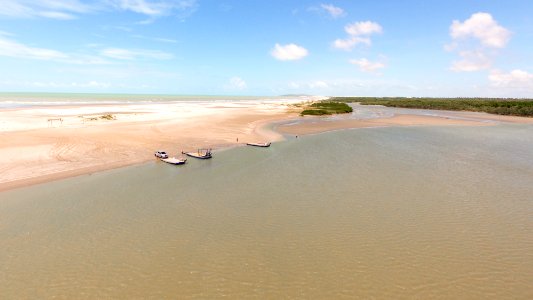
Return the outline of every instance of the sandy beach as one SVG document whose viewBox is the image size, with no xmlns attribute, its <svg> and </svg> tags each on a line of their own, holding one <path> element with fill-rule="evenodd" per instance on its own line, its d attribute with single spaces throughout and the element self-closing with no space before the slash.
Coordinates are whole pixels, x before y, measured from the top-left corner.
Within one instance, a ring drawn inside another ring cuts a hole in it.
<svg viewBox="0 0 533 300">
<path fill-rule="evenodd" d="M 463 112 L 447 112 L 446 116 L 402 115 L 364 120 L 341 118 L 333 121 L 315 117 L 299 117 L 297 112 L 285 102 L 272 102 L 251 101 L 247 102 L 233 102 L 132 104 L 47 106 L 4 109 L 0 111 L 0 191 L 38 183 L 146 162 L 154 159 L 153 152 L 159 149 L 166 150 L 172 156 L 179 156 L 181 152 L 205 148 L 219 149 L 243 145 L 247 142 L 278 141 L 283 139 L 283 135 L 302 135 L 349 128 L 396 126 L 435 126 L 454 125 L 475 126 L 490 125 L 496 122 L 523 123 L 533 123 L 533 119 Z M 273 123 L 282 124 L 275 127 L 276 131 L 270 130 L 268 125 Z"/>
<path fill-rule="evenodd" d="M 241 145 L 248 141 L 275 141 L 281 139 L 281 135 L 261 128 L 271 121 L 284 119 L 295 115 L 288 112 L 286 104 L 259 103 L 215 103 L 207 104 L 203 103 L 140 105 L 95 105 L 34 107 L 4 110 L 0 111 L 0 171 L 2 175 L 0 179 L 0 191 L 22 186 L 145 162 L 154 159 L 153 151 L 163 149 L 173 156 L 178 156 L 181 152 L 205 148 L 217 149 Z M 111 115 L 112 119 L 104 119 L 104 115 Z M 47 121 L 52 118 L 61 120 Z"/>
</svg>

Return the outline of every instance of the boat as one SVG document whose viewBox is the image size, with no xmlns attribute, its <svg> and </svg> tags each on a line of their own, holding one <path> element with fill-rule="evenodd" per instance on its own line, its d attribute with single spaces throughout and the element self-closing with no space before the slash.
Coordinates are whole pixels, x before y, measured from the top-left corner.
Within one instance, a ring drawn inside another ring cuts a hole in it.
<svg viewBox="0 0 533 300">
<path fill-rule="evenodd" d="M 212 156 L 211 149 L 198 149 L 197 152 L 181 152 L 184 154 L 188 156 L 200 159 L 207 159 L 212 158 Z"/>
<path fill-rule="evenodd" d="M 186 163 L 187 159 L 182 159 L 174 157 L 170 157 L 166 158 L 161 158 L 160 160 L 167 163 L 175 165 L 181 165 Z"/>
<path fill-rule="evenodd" d="M 269 147 L 271 144 L 271 142 L 257 143 L 249 142 L 251 143 L 247 143 L 245 144 L 249 146 L 262 147 Z"/>
</svg>

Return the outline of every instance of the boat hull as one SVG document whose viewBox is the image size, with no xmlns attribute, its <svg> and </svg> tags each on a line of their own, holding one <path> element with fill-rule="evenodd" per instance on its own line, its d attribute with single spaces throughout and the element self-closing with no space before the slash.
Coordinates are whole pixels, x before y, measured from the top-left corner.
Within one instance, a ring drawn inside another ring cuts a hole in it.
<svg viewBox="0 0 533 300">
<path fill-rule="evenodd" d="M 247 143 L 246 145 L 250 146 L 259 147 L 270 147 L 271 143 Z"/>
<path fill-rule="evenodd" d="M 169 164 L 176 165 L 181 165 L 186 163 L 186 159 L 179 159 L 173 157 L 169 158 L 165 158 L 160 160 L 162 161 Z"/>
<path fill-rule="evenodd" d="M 185 152 L 187 153 L 184 153 L 188 156 L 199 159 L 209 159 L 213 157 L 210 155 L 203 155 L 196 153 Z"/>
</svg>

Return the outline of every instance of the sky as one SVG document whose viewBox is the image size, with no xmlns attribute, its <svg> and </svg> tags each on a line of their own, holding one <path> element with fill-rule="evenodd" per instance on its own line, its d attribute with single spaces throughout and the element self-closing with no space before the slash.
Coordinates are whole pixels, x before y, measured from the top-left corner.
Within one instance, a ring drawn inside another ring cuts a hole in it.
<svg viewBox="0 0 533 300">
<path fill-rule="evenodd" d="M 240 0 L 0 0 L 0 92 L 43 92 L 226 95 L 270 95 L 303 94 L 341 96 L 471 97 L 533 97 L 533 1 L 529 0 L 346 0 L 340 1 Z"/>
</svg>

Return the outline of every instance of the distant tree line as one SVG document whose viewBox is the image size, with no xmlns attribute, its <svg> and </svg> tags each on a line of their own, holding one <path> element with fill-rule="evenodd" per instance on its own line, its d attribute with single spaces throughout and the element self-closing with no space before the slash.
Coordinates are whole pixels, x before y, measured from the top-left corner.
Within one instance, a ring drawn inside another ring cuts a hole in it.
<svg viewBox="0 0 533 300">
<path fill-rule="evenodd" d="M 382 105 L 390 107 L 415 108 L 423 109 L 446 110 L 484 112 L 494 114 L 533 117 L 533 99 L 497 98 L 430 98 L 384 97 L 331 97 L 328 101 L 348 103 L 358 102 L 364 105 Z"/>
</svg>

